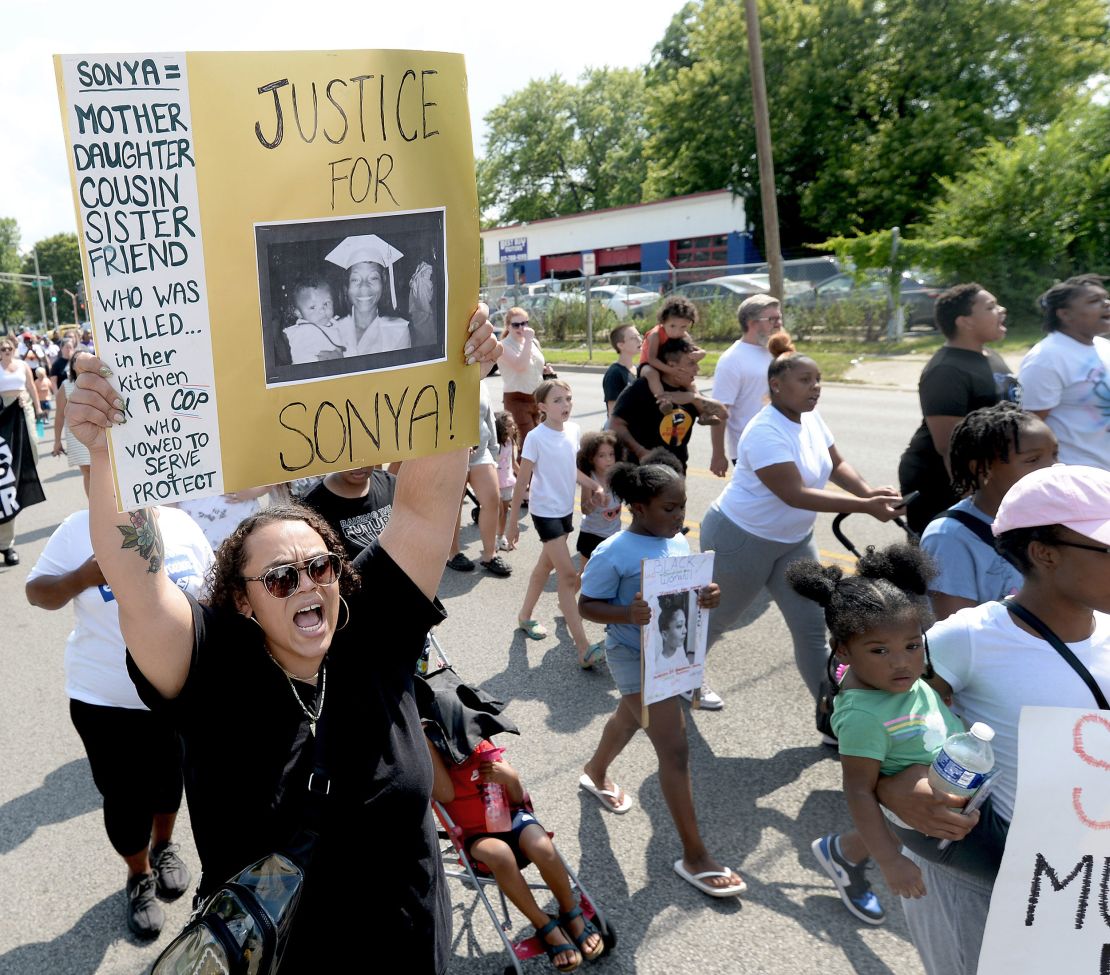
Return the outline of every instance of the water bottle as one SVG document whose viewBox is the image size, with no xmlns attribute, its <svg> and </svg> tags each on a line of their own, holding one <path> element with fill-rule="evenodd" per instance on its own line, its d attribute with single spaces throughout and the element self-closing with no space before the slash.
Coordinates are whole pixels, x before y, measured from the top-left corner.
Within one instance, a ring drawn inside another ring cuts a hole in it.
<svg viewBox="0 0 1110 975">
<path fill-rule="evenodd" d="M 512 825 L 507 795 L 504 786 L 499 783 L 482 783 L 478 786 L 482 796 L 487 831 L 491 833 L 509 832 Z M 480 752 L 483 761 L 495 762 L 501 759 L 504 749 L 494 748 Z"/>
<path fill-rule="evenodd" d="M 975 722 L 969 732 L 954 734 L 947 739 L 931 765 L 928 774 L 929 782 L 937 791 L 962 798 L 971 796 L 979 789 L 994 767 L 994 754 L 990 743 L 994 736 L 994 729 L 982 722 Z"/>
<path fill-rule="evenodd" d="M 430 637 L 425 639 L 425 641 L 422 652 L 418 660 L 416 671 L 419 675 L 425 676 L 429 673 L 430 667 L 430 657 L 431 643 Z"/>
</svg>

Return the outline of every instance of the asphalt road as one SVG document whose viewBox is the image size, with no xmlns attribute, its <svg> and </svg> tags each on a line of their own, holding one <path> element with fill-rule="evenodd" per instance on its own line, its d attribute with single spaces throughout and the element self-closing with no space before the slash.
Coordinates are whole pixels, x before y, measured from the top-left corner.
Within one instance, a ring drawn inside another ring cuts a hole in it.
<svg viewBox="0 0 1110 975">
<path fill-rule="evenodd" d="M 451 615 L 438 632 L 460 675 L 505 699 L 523 737 L 502 739 L 535 800 L 538 815 L 611 918 L 620 936 L 616 952 L 594 966 L 599 973 L 849 973 L 916 975 L 921 969 L 895 901 L 874 876 L 890 918 L 884 927 L 872 928 L 850 917 L 811 857 L 810 840 L 848 824 L 835 755 L 816 741 L 811 706 L 795 669 L 787 630 L 776 608 L 761 600 L 709 658 L 710 683 L 726 700 L 723 712 L 691 712 L 689 735 L 695 796 L 703 833 L 715 855 L 744 875 L 750 890 L 741 900 L 711 901 L 676 878 L 671 865 L 681 853 L 658 786 L 654 754 L 645 736 L 637 736 L 612 771 L 636 804 L 623 818 L 608 814 L 577 786 L 578 776 L 618 698 L 607 672 L 581 673 L 558 609 L 552 584 L 536 611 L 553 636 L 530 644 L 514 629 L 516 612 L 539 546 L 530 525 L 511 560 L 516 573 L 509 579 L 447 571 L 440 593 Z M 16 975 L 141 972 L 168 938 L 144 947 L 130 937 L 124 923 L 123 867 L 104 836 L 99 803 L 78 738 L 68 720 L 61 659 L 72 616 L 68 608 L 52 614 L 29 607 L 23 595 L 24 578 L 57 524 L 85 501 L 79 476 L 63 460 L 46 457 L 39 466 L 49 500 L 19 516 L 17 537 L 23 565 L 0 571 L 0 657 L 7 679 L 0 709 L 0 748 L 5 756 L 0 784 L 0 972 Z M 919 418 L 916 397 L 905 392 L 839 386 L 826 389 L 820 407 L 843 453 L 873 484 L 893 483 L 899 454 Z M 454 887 L 454 973 L 500 973 L 506 964 L 489 918 L 462 885 Z M 696 549 L 700 516 L 724 485 L 709 473 L 709 432 L 699 428 L 693 438 L 688 486 L 691 545 Z M 604 417 L 599 373 L 567 373 L 576 391 L 576 419 L 585 429 L 598 428 Z M 895 540 L 898 530 L 856 515 L 846 526 L 856 544 Z M 851 563 L 830 532 L 831 516 L 818 517 L 818 544 L 825 558 Z M 176 931 L 187 917 L 186 898 L 168 908 L 167 931 Z M 178 831 L 187 862 L 197 865 L 184 810 Z M 463 538 L 472 556 L 480 548 L 466 508 Z M 379 836 L 351 856 L 368 859 Z M 592 638 L 600 638 L 601 628 L 586 624 Z M 539 959 L 528 970 L 549 970 Z"/>
</svg>

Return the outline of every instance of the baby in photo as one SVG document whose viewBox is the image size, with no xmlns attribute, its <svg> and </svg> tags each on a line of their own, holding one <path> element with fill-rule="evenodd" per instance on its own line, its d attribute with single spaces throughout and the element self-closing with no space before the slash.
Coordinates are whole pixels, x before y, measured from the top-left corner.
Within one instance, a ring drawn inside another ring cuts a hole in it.
<svg viewBox="0 0 1110 975">
<path fill-rule="evenodd" d="M 331 287 L 323 272 L 299 278 L 292 289 L 293 305 L 297 318 L 295 323 L 285 328 L 284 335 L 289 346 L 292 364 L 297 364 L 342 358 L 346 355 L 348 343 L 341 334 L 339 320 L 334 311 L 334 299 Z"/>
</svg>

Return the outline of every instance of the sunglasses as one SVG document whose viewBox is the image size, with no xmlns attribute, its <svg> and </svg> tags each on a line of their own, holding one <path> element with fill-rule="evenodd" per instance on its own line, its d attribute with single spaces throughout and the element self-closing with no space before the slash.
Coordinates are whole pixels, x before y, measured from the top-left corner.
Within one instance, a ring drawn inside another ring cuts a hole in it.
<svg viewBox="0 0 1110 975">
<path fill-rule="evenodd" d="M 1046 540 L 1045 543 L 1050 545 L 1063 546 L 1097 552 L 1104 554 L 1110 554 L 1110 547 L 1102 546 L 1098 546 L 1059 540 Z"/>
<path fill-rule="evenodd" d="M 314 586 L 329 586 L 336 583 L 341 572 L 342 564 L 340 557 L 333 553 L 325 553 L 300 562 L 274 566 L 261 575 L 254 577 L 243 577 L 245 581 L 261 581 L 270 595 L 280 599 L 288 598 L 299 589 L 301 570 L 305 572 Z"/>
</svg>

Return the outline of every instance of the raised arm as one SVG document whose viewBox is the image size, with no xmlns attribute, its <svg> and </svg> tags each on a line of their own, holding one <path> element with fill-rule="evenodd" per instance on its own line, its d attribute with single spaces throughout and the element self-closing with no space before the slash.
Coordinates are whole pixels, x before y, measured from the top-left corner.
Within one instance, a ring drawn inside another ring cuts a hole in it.
<svg viewBox="0 0 1110 975">
<path fill-rule="evenodd" d="M 446 564 L 468 467 L 469 448 L 405 461 L 399 471 L 390 521 L 381 536 L 381 546 L 430 600 L 435 596 Z M 479 364 L 481 375 L 487 374 L 499 356 L 501 348 L 488 321 L 486 306 L 480 305 L 471 320 L 470 331 L 463 354 L 469 364 Z"/>
<path fill-rule="evenodd" d="M 124 514 L 117 513 L 105 432 L 108 427 L 125 422 L 120 396 L 105 377 L 111 370 L 98 358 L 89 354 L 77 360 L 78 383 L 66 406 L 66 422 L 73 435 L 89 448 L 91 467 L 89 487 L 90 532 L 97 563 L 115 596 L 119 610 L 120 628 L 127 646 L 143 674 L 163 697 L 171 698 L 180 693 L 188 674 L 193 644 L 193 619 L 186 596 L 164 573 L 162 539 L 153 510 L 148 508 Z"/>
</svg>

